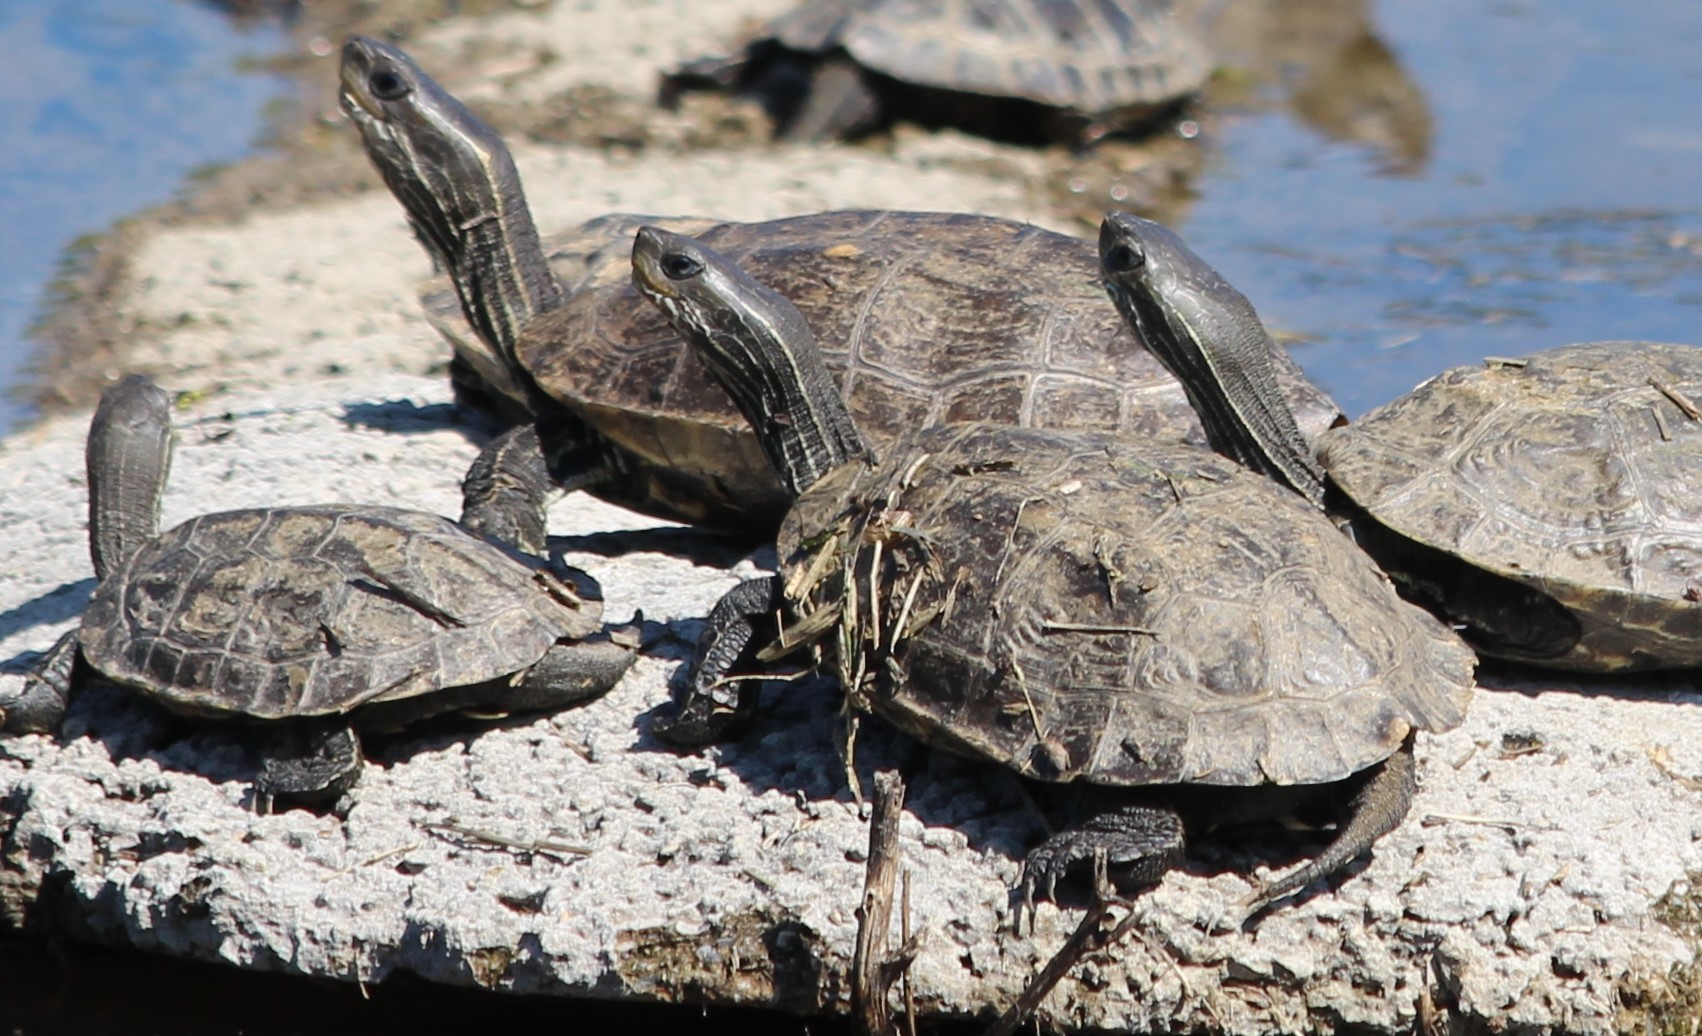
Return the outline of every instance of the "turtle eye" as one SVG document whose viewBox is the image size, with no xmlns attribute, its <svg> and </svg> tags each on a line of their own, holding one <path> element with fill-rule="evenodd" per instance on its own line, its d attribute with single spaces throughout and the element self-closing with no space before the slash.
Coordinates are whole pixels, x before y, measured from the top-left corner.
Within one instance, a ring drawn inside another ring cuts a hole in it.
<svg viewBox="0 0 1702 1036">
<path fill-rule="evenodd" d="M 1107 250 L 1103 256 L 1102 263 L 1107 272 L 1114 274 L 1125 274 L 1133 272 L 1144 265 L 1145 257 L 1129 244 L 1120 243 Z"/>
<path fill-rule="evenodd" d="M 704 264 L 690 255 L 675 252 L 664 255 L 660 261 L 661 269 L 670 280 L 679 281 L 686 280 L 696 276 L 704 270 Z"/>
<path fill-rule="evenodd" d="M 403 78 L 394 71 L 382 70 L 373 73 L 369 78 L 369 89 L 376 98 L 383 101 L 392 101 L 399 100 L 407 94 L 408 88 Z"/>
</svg>

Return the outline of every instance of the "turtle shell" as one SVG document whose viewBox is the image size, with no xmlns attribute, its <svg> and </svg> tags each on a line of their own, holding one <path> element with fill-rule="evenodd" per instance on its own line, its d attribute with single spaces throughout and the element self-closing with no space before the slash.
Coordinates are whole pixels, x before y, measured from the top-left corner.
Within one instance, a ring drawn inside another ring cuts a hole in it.
<svg viewBox="0 0 1702 1036">
<path fill-rule="evenodd" d="M 1009 97 L 1085 113 L 1104 113 L 1167 102 L 1198 90 L 1212 70 L 1204 45 L 1175 17 L 1168 0 L 807 0 L 770 24 L 762 35 L 798 52 L 817 53 L 840 47 L 863 67 L 915 85 L 993 97 Z"/>
<path fill-rule="evenodd" d="M 534 663 L 563 637 L 582 637 L 597 629 L 600 609 L 536 566 L 436 515 L 396 509 L 323 507 L 234 510 L 197 517 L 157 537 L 99 586 L 84 617 L 79 639 L 85 661 L 113 680 L 142 689 L 172 709 L 190 714 L 273 719 L 343 713 L 372 702 L 391 701 L 508 676 Z"/>
<path fill-rule="evenodd" d="M 821 608 L 840 610 L 831 649 L 852 700 L 925 740 L 1008 766 L 1029 777 L 1121 785 L 1184 782 L 1236 785 L 1328 782 L 1388 758 L 1412 729 L 1445 730 L 1461 722 L 1473 685 L 1474 654 L 1433 616 L 1401 600 L 1375 565 L 1302 498 L 1210 451 L 1139 439 L 967 424 L 925 432 L 878 466 L 846 465 L 807 490 L 782 528 L 780 548 L 788 597 L 808 621 Z"/>
<path fill-rule="evenodd" d="M 751 224 L 675 219 L 654 222 L 696 237 L 793 302 L 808 322 L 862 432 L 877 448 L 916 427 L 974 419 L 1026 426 L 1114 430 L 1205 443 L 1203 431 L 1179 384 L 1138 342 L 1103 295 L 1093 244 L 1026 224 L 975 215 L 842 210 Z M 565 306 L 537 318 L 522 334 L 518 358 L 538 384 L 626 451 L 629 484 L 620 493 L 651 514 L 749 529 L 752 514 L 774 526 L 790 502 L 741 412 L 659 310 L 643 301 L 630 282 L 631 235 L 644 217 L 612 216 L 547 246 L 571 296 Z M 1279 380 L 1309 439 L 1341 418 L 1337 408 L 1280 348 L 1273 355 Z M 439 293 L 425 299 L 440 325 L 462 323 L 451 299 Z"/>
<path fill-rule="evenodd" d="M 1570 610 L 1579 623 L 1579 638 L 1566 653 L 1539 662 L 1560 666 L 1602 670 L 1702 665 L 1702 422 L 1685 411 L 1702 399 L 1702 349 L 1678 344 L 1614 341 L 1572 345 L 1505 362 L 1448 371 L 1320 441 L 1320 457 L 1336 486 L 1380 524 L 1400 536 L 1530 588 Z"/>
</svg>

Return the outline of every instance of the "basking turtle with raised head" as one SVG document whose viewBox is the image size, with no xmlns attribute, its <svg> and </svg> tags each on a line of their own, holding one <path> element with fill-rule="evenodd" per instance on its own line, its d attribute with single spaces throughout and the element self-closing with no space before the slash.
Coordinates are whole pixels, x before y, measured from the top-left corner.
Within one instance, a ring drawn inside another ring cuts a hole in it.
<svg viewBox="0 0 1702 1036">
<path fill-rule="evenodd" d="M 715 606 L 677 710 L 653 729 L 674 741 L 698 745 L 733 733 L 757 705 L 751 681 L 728 681 L 778 613 L 784 622 L 770 655 L 809 645 L 838 673 L 852 710 L 877 714 L 926 742 L 1009 768 L 1028 778 L 1136 789 L 1180 783 L 1240 787 L 1359 783 L 1334 841 L 1307 864 L 1260 890 L 1253 905 L 1268 903 L 1340 868 L 1401 821 L 1413 792 L 1412 732 L 1448 730 L 1462 719 L 1473 685 L 1474 655 L 1433 617 L 1400 599 L 1373 563 L 1306 500 L 1206 449 L 1139 436 L 966 423 L 923 431 L 893 442 L 877 463 L 831 383 L 805 319 L 781 297 L 699 242 L 649 227 L 637 234 L 633 278 L 707 360 L 753 423 L 769 457 L 796 498 L 779 535 L 780 575 L 740 583 Z M 1050 895 L 1057 878 L 1102 850 L 1125 884 L 1155 882 L 1183 852 L 1184 822 L 1162 789 L 1130 799 L 1046 840 L 1024 860 L 1024 892 Z"/>
<path fill-rule="evenodd" d="M 357 36 L 346 43 L 342 64 L 342 104 L 363 135 L 369 156 L 405 209 L 419 239 L 449 275 L 459 299 L 435 314 L 460 354 L 463 381 L 537 416 L 539 429 L 522 428 L 492 445 L 512 460 L 530 455 L 539 474 L 519 484 L 581 488 L 646 513 L 760 538 L 770 536 L 789 502 L 743 416 L 663 317 L 641 302 L 629 281 L 630 234 L 647 218 L 614 214 L 579 227 L 550 249 L 540 244 L 510 155 L 497 135 L 393 47 Z M 956 214 L 849 210 L 749 224 L 680 219 L 666 225 L 699 236 L 791 299 L 833 345 L 826 359 L 864 433 L 879 442 L 918 426 L 975 418 L 1027 426 L 1090 427 L 1205 440 L 1179 386 L 1104 306 L 1091 243 L 1010 221 Z M 1340 414 L 1280 349 L 1272 357 L 1312 435 L 1333 423 Z M 492 478 L 510 520 L 499 532 L 522 543 L 542 533 L 542 501 Z"/>
<path fill-rule="evenodd" d="M 1100 244 L 1112 291 L 1151 349 L 1182 377 L 1217 448 L 1277 478 L 1337 514 L 1406 593 L 1440 611 L 1484 654 L 1555 668 L 1600 672 L 1702 665 L 1702 410 L 1702 348 L 1634 340 L 1585 343 L 1448 371 L 1318 441 L 1316 458 L 1300 433 L 1264 356 L 1269 340 L 1252 306 L 1167 228 L 1121 213 L 1107 219 Z"/>
<path fill-rule="evenodd" d="M 255 780 L 256 803 L 264 808 L 273 797 L 320 798 L 339 793 L 353 783 L 362 761 L 356 730 L 389 730 L 459 708 L 506 712 L 561 707 L 593 699 L 610 689 L 630 665 L 633 653 L 600 634 L 601 602 L 540 562 L 434 514 L 387 507 L 344 504 L 246 509 L 204 514 L 161 534 L 157 522 L 171 454 L 171 399 L 147 378 L 133 374 L 106 392 L 92 422 L 87 451 L 91 553 L 99 582 L 80 625 L 60 639 L 14 698 L 0 702 L 0 730 L 16 733 L 54 731 L 81 672 L 127 686 L 174 712 L 194 717 L 247 722 L 264 760 Z"/>
<path fill-rule="evenodd" d="M 954 125 L 999 138 L 1091 142 L 1111 132 L 1139 124 L 1201 88 L 1213 67 L 1202 41 L 1173 13 L 1171 0 L 808 0 L 774 20 L 735 57 L 699 59 L 664 78 L 663 99 L 700 82 L 732 88 L 759 98 L 776 118 L 782 136 L 799 141 L 854 135 L 902 117 L 933 125 Z"/>
</svg>

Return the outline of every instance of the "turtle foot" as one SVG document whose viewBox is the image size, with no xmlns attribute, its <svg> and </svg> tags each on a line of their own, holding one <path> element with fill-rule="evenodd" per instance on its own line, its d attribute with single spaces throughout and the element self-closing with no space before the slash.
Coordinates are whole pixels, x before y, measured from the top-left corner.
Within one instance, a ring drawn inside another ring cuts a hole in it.
<svg viewBox="0 0 1702 1036">
<path fill-rule="evenodd" d="M 0 732 L 19 734 L 30 733 L 49 733 L 57 730 L 66 710 L 78 654 L 77 630 L 72 630 L 61 637 L 32 671 L 27 674 L 23 686 L 15 695 L 0 697 Z"/>
<path fill-rule="evenodd" d="M 1130 805 L 1094 816 L 1079 826 L 1053 835 L 1026 855 L 1019 884 L 1024 906 L 1031 911 L 1034 898 L 1055 899 L 1056 883 L 1075 870 L 1090 875 L 1097 854 L 1105 857 L 1107 877 L 1118 892 L 1126 894 L 1156 883 L 1181 860 L 1185 844 L 1184 826 L 1180 817 L 1174 810 L 1147 805 Z"/>
<path fill-rule="evenodd" d="M 263 761 L 254 783 L 256 811 L 269 814 L 277 798 L 309 803 L 334 798 L 350 788 L 358 775 L 363 761 L 359 741 L 353 730 L 345 724 L 329 725 L 288 724 L 263 747 Z"/>
<path fill-rule="evenodd" d="M 659 715 L 650 723 L 650 731 L 662 740 L 674 745 L 691 748 L 701 747 L 736 737 L 748 724 L 749 716 L 755 702 L 756 681 L 743 681 L 738 683 L 723 683 L 703 690 L 689 684 L 685 694 L 674 703 L 672 712 Z"/>
<path fill-rule="evenodd" d="M 753 644 L 759 640 L 755 623 L 765 622 L 782 597 L 777 578 L 761 577 L 744 581 L 727 592 L 712 609 L 698 643 L 695 662 L 683 692 L 676 697 L 672 714 L 658 717 L 651 725 L 652 732 L 665 741 L 681 746 L 699 747 L 736 736 L 748 723 L 756 707 L 760 680 L 734 675 L 753 653 Z"/>
</svg>

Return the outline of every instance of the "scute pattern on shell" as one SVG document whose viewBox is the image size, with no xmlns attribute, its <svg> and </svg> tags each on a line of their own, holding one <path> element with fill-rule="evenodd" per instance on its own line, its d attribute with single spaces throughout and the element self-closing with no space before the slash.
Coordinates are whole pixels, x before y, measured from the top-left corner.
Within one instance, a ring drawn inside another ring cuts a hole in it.
<svg viewBox="0 0 1702 1036">
<path fill-rule="evenodd" d="M 1159 442 L 969 424 L 923 433 L 877 468 L 849 464 L 808 490 L 782 528 L 780 551 L 790 599 L 804 612 L 841 608 L 833 654 L 853 701 L 921 737 L 1043 779 L 1132 785 L 1184 781 L 1222 784 L 1315 783 L 1340 779 L 1390 755 L 1411 729 L 1445 730 L 1463 719 L 1476 658 L 1457 637 L 1426 613 L 1400 600 L 1384 577 L 1322 514 L 1295 495 L 1215 454 Z"/>
<path fill-rule="evenodd" d="M 702 240 L 797 305 L 812 329 L 860 427 L 876 446 L 918 426 L 972 418 L 1026 425 L 1127 431 L 1204 443 L 1204 434 L 1180 386 L 1134 338 L 1103 295 L 1092 244 L 1035 227 L 974 215 L 844 210 L 751 224 L 672 219 L 651 221 Z M 701 520 L 711 500 L 721 512 L 780 516 L 789 503 L 746 421 L 704 365 L 630 285 L 631 234 L 644 217 L 609 216 L 546 247 L 572 296 L 563 307 L 534 321 L 522 336 L 518 356 L 542 388 L 578 411 L 650 469 L 632 471 L 631 495 L 664 500 L 683 521 Z M 1319 434 L 1340 416 L 1335 404 L 1309 383 L 1285 350 L 1274 354 L 1279 378 L 1308 436 Z M 457 324 L 439 296 L 426 301 L 441 326 Z M 599 247 L 597 234 L 618 238 Z"/>
<path fill-rule="evenodd" d="M 87 661 L 110 677 L 145 689 L 179 712 L 267 719 L 342 713 L 369 702 L 393 700 L 507 676 L 534 663 L 562 637 L 582 637 L 596 629 L 599 610 L 537 567 L 435 515 L 402 510 L 340 507 L 237 510 L 199 516 L 161 535 L 95 591 L 79 637 Z"/>
<path fill-rule="evenodd" d="M 987 96 L 1020 98 L 1094 114 L 1171 100 L 1197 90 L 1212 69 L 1203 46 L 1178 22 L 1166 0 L 806 0 L 799 7 L 775 20 L 763 34 L 796 51 L 817 52 L 840 46 L 862 66 L 910 83 Z"/>
<path fill-rule="evenodd" d="M 1320 441 L 1320 455 L 1333 479 L 1354 502 L 1397 533 L 1543 592 L 1578 614 L 1584 635 L 1564 661 L 1594 668 L 1634 668 L 1642 657 L 1659 655 L 1669 665 L 1702 664 L 1702 509 L 1702 424 L 1653 384 L 1658 381 L 1694 401 L 1702 401 L 1702 349 L 1684 345 L 1615 341 L 1574 345 L 1534 354 L 1517 366 L 1494 364 L 1453 369 Z"/>
</svg>

